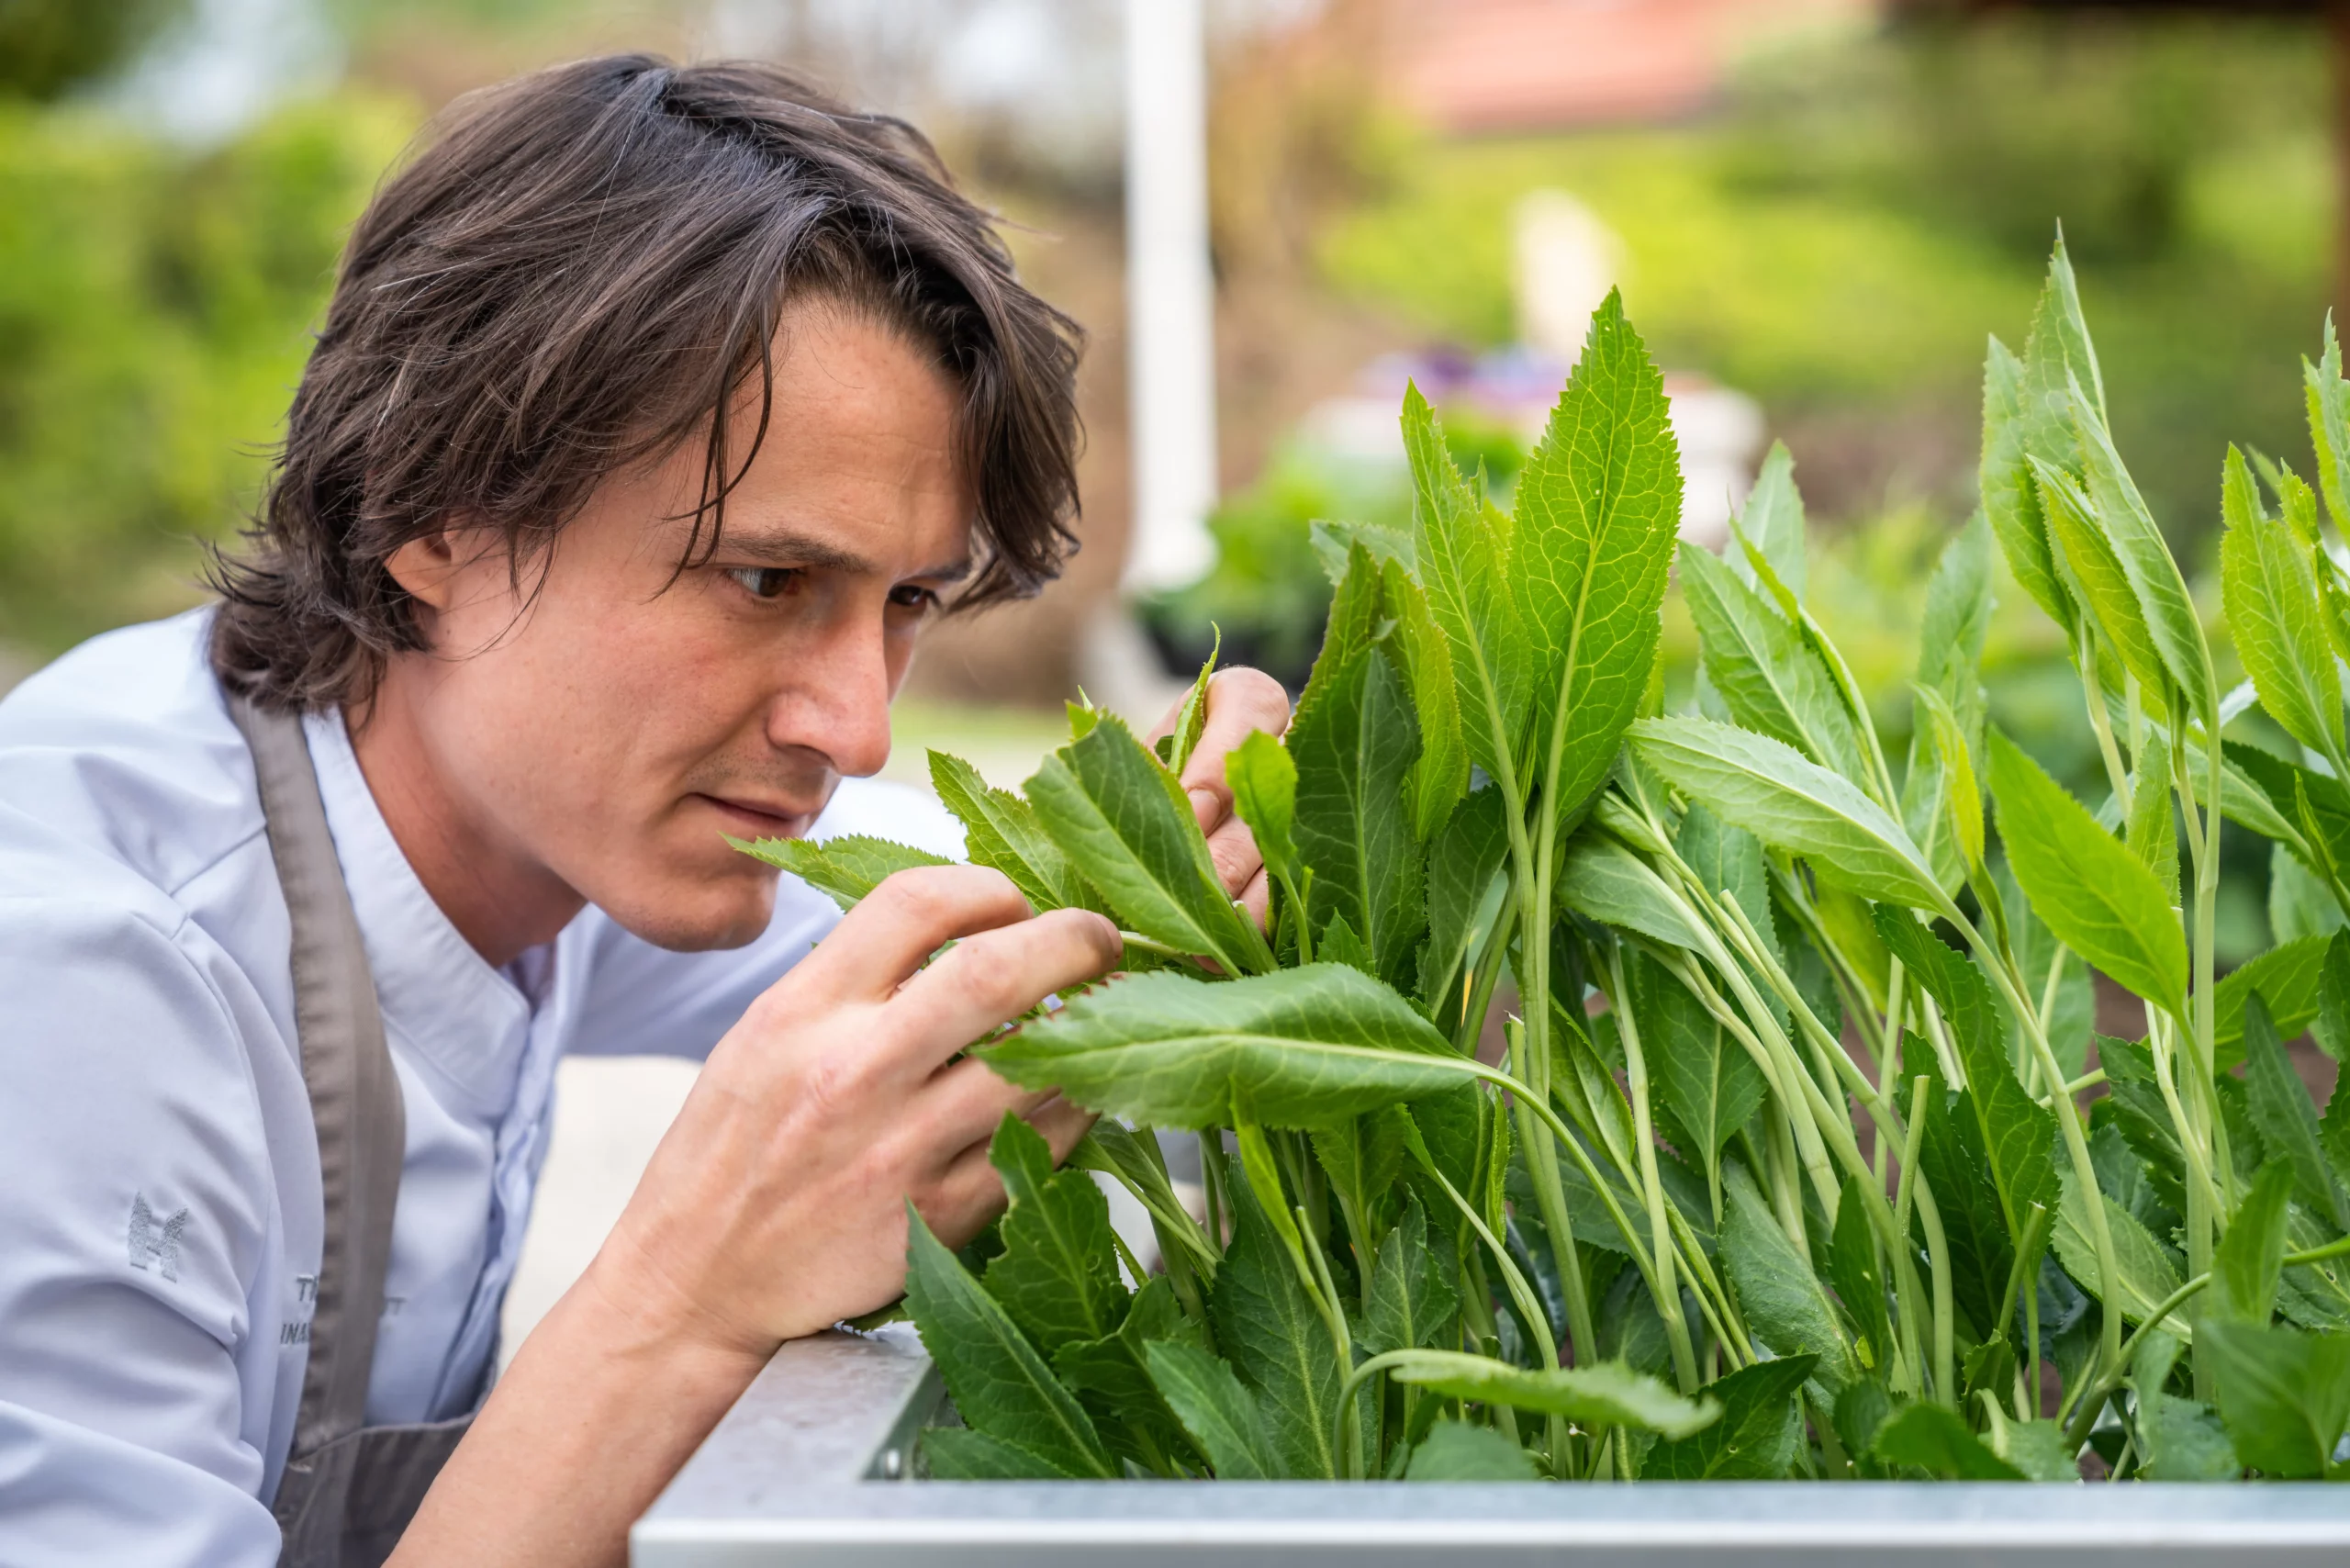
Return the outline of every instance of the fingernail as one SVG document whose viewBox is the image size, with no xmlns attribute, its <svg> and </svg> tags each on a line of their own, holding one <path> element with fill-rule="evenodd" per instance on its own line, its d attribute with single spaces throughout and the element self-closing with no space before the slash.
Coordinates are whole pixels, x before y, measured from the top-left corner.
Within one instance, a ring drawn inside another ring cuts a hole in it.
<svg viewBox="0 0 2350 1568">
<path fill-rule="evenodd" d="M 1187 795 L 1203 828 L 1210 824 L 1221 812 L 1221 801 L 1214 791 L 1204 788 L 1197 788 L 1187 791 Z"/>
</svg>

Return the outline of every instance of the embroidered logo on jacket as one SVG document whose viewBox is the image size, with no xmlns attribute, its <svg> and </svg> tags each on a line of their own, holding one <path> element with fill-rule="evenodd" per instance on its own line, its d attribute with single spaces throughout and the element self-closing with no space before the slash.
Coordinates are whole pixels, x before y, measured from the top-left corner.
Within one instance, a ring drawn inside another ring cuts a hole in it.
<svg viewBox="0 0 2350 1568">
<path fill-rule="evenodd" d="M 130 1266 L 144 1271 L 152 1266 L 164 1281 L 177 1282 L 181 1239 L 192 1215 L 186 1207 L 160 1221 L 140 1193 L 135 1194 L 128 1228 L 128 1256 Z"/>
</svg>

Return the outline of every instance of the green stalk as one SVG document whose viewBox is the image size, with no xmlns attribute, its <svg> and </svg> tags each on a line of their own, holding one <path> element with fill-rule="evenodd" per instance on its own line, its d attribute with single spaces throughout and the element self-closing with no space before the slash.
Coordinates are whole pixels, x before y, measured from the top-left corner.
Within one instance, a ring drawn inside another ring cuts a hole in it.
<svg viewBox="0 0 2350 1568">
<path fill-rule="evenodd" d="M 2042 1025 L 2023 993 L 2021 980 L 2009 953 L 1990 944 L 1954 903 L 1945 900 L 1939 913 L 1962 933 L 2020 1022 L 2047 1082 L 2062 1083 L 2065 1080 Z M 2095 1201 L 2100 1193 L 2077 1103 L 2066 1096 L 2057 1096 L 2056 1115 L 2074 1173 L 2085 1194 Z M 2102 1201 L 2087 1202 L 2093 1247 L 2098 1264 L 2100 1302 L 2120 1302 L 2120 1271 Z M 2118 1308 L 2102 1315 L 2103 1346 L 2109 1353 L 2118 1355 L 2121 1343 L 2121 1316 Z"/>
<path fill-rule="evenodd" d="M 1354 1363 L 1350 1335 L 1333 1277 L 1320 1246 L 1312 1239 L 1312 1232 L 1304 1228 L 1305 1211 L 1302 1204 L 1293 1211 L 1301 1224 L 1301 1233 L 1309 1239 L 1305 1250 L 1323 1299 L 1330 1304 L 1333 1337 L 1340 1368 L 1351 1368 Z M 1362 1435 L 1359 1409 L 1342 1399 L 1338 1414 L 1341 1434 L 1341 1467 L 1348 1479 L 1361 1479 L 1363 1465 Z"/>
<path fill-rule="evenodd" d="M 2186 1225 L 2189 1271 L 2197 1274 L 2210 1271 L 2218 1237 L 2235 1201 L 2234 1176 L 2223 1117 L 2218 1114 L 2213 1076 L 2215 1066 L 2215 946 L 2221 815 L 2216 807 L 2222 754 L 2216 712 L 2205 715 L 2209 775 L 2215 808 L 2206 815 L 2197 811 L 2183 722 L 2173 724 L 2173 768 L 2195 870 L 2191 1029 L 2189 1055 L 2195 1097 L 2205 1122 L 2203 1138 L 2225 1204 L 2215 1211 L 2209 1210 L 2206 1192 L 2191 1186 Z M 2199 1345 L 2190 1347 L 2190 1362 L 2197 1398 L 2208 1401 L 2212 1397 L 2214 1375 L 2208 1352 Z M 2206 683 L 2216 685 L 2206 652 Z"/>
<path fill-rule="evenodd" d="M 1628 1080 L 1642 1180 L 1648 1205 L 1660 1287 L 1664 1294 L 1656 1304 L 1664 1323 L 1682 1393 L 1694 1394 L 1699 1386 L 1695 1356 L 1681 1305 L 1674 1273 L 1671 1231 L 1666 1217 L 1667 1205 L 1656 1162 L 1648 1077 L 1638 1029 L 1622 970 L 1620 946 L 1610 945 L 1607 958 L 1618 1008 L 1617 1033 L 1625 1051 Z"/>
<path fill-rule="evenodd" d="M 1945 1234 L 1930 1187 L 1920 1178 L 1914 1184 L 1917 1217 L 1926 1238 L 1932 1294 L 1930 1303 L 1936 1396 L 1941 1403 L 1956 1411 L 1960 1395 L 1955 1376 L 1953 1286 Z M 1914 1084 L 1909 1148 L 1913 1154 L 1919 1142 L 1930 1081 L 1920 1077 Z M 1912 1168 L 1905 1162 L 1903 1176 L 1904 1189 L 1910 1189 Z"/>
</svg>

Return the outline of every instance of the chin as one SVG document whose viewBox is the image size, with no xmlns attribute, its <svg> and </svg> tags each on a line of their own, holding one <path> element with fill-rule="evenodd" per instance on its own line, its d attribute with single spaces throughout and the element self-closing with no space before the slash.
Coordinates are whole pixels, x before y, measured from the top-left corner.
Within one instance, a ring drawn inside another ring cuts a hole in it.
<svg viewBox="0 0 2350 1568">
<path fill-rule="evenodd" d="M 590 898 L 619 925 L 641 939 L 666 950 L 686 952 L 738 948 L 755 940 L 767 929 L 773 916 L 777 871 L 754 866 L 749 876 L 739 875 L 633 890 L 632 897 Z"/>
</svg>

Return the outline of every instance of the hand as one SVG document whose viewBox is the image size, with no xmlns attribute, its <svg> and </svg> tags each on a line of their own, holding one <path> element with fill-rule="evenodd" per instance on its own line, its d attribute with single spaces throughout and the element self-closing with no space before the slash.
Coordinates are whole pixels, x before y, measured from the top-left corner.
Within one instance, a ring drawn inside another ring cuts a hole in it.
<svg viewBox="0 0 2350 1568">
<path fill-rule="evenodd" d="M 1200 738 L 1180 777 L 1209 846 L 1212 858 L 1229 892 L 1246 906 L 1261 927 L 1268 918 L 1269 886 L 1260 854 L 1247 825 L 1234 812 L 1232 793 L 1225 777 L 1226 757 L 1249 734 L 1261 730 L 1278 736 L 1285 733 L 1291 711 L 1285 689 L 1270 677 L 1252 668 L 1234 667 L 1216 672 L 1208 685 L 1205 722 Z M 1150 742 L 1172 733 L 1181 710 L 1181 703 L 1151 732 Z"/>
<path fill-rule="evenodd" d="M 1106 971 L 1122 953 L 1115 928 L 1100 915 L 1071 909 L 1034 916 L 1012 881 L 991 869 L 960 866 L 912 869 L 890 878 L 752 1007 L 719 1044 L 588 1277 L 621 1308 L 703 1342 L 764 1360 L 779 1342 L 886 1305 L 903 1290 L 908 1198 L 948 1247 L 961 1246 L 1003 1208 L 1003 1191 L 987 1159 L 988 1142 L 1007 1109 L 1024 1116 L 1045 1136 L 1058 1163 L 1091 1126 L 1091 1115 L 1046 1092 L 1021 1092 L 957 1051 L 1058 991 Z"/>
</svg>

